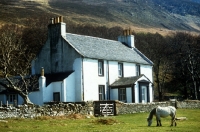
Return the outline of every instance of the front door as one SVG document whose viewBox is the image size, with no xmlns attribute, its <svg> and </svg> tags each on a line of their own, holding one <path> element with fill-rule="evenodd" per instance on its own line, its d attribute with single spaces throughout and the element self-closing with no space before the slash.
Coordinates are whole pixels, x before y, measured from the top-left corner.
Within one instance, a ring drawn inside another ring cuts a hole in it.
<svg viewBox="0 0 200 132">
<path fill-rule="evenodd" d="M 147 82 L 139 82 L 139 102 L 141 103 L 145 103 L 150 102 L 150 97 L 149 94 L 150 96 L 149 91 L 149 83 Z"/>
<path fill-rule="evenodd" d="M 143 86 L 141 87 L 142 91 L 142 103 L 146 103 L 147 101 L 147 87 L 145 86 Z"/>
</svg>

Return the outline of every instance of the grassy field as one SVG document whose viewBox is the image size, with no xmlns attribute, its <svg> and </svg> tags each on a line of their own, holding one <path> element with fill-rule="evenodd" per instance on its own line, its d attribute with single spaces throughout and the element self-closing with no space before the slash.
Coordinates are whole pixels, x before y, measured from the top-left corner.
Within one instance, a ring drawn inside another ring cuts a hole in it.
<svg viewBox="0 0 200 132">
<path fill-rule="evenodd" d="M 162 127 L 156 127 L 156 124 L 155 117 L 153 118 L 153 122 L 151 127 L 149 127 L 148 128 L 146 119 L 148 115 L 148 113 L 144 113 L 130 114 L 114 116 L 104 117 L 95 117 L 85 118 L 85 116 L 79 115 L 73 115 L 66 117 L 39 117 L 36 119 L 6 119 L 7 123 L 5 122 L 0 122 L 0 131 L 3 132 L 104 132 L 112 132 L 152 132 L 156 131 L 163 132 L 169 131 L 182 132 L 195 132 L 200 130 L 200 124 L 199 126 L 200 118 L 200 109 L 178 109 L 177 113 L 177 117 L 187 117 L 187 120 L 178 120 L 177 122 L 177 126 L 175 127 L 170 127 L 170 117 L 164 118 L 162 118 Z"/>
</svg>

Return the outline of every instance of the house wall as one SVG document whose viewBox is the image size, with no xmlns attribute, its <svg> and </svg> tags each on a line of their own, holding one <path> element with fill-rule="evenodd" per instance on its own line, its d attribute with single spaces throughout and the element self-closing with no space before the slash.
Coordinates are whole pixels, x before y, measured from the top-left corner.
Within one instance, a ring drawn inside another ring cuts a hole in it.
<svg viewBox="0 0 200 132">
<path fill-rule="evenodd" d="M 41 68 L 42 66 L 44 69 L 46 74 L 47 73 L 54 73 L 72 71 L 73 69 L 73 65 L 74 61 L 76 58 L 80 58 L 80 55 L 68 44 L 67 43 L 64 38 L 60 37 L 59 36 L 58 42 L 52 44 L 51 40 L 49 38 L 46 43 L 43 47 L 39 54 L 37 55 L 36 59 L 32 61 L 32 74 L 40 74 Z"/>
<path fill-rule="evenodd" d="M 3 104 L 6 105 L 7 103 L 7 101 L 6 94 L 0 94 L 0 102 L 3 106 Z M 23 104 L 23 98 L 19 95 L 17 95 L 17 102 L 18 100 L 17 105 L 19 105 Z M 14 105 L 14 102 L 10 103 L 8 100 L 8 104 L 10 104 Z"/>
<path fill-rule="evenodd" d="M 75 73 L 70 74 L 65 80 L 64 80 L 62 84 L 61 101 L 66 102 L 76 102 L 76 94 L 75 90 L 76 86 L 75 83 L 76 85 L 75 80 Z"/>
<path fill-rule="evenodd" d="M 112 84 L 118 77 L 118 62 L 114 61 L 109 61 L 109 69 L 113 69 L 111 70 L 109 70 L 110 80 L 110 84 Z M 131 63 L 123 62 L 124 72 L 124 77 L 135 76 L 136 76 L 136 65 L 135 63 Z M 144 65 L 140 64 L 140 70 L 141 74 L 143 74 L 152 82 L 153 82 L 152 73 L 152 66 L 148 65 Z M 118 89 L 111 89 L 111 93 L 110 98 L 112 100 L 118 100 Z M 139 86 L 138 82 L 136 82 L 135 89 L 135 102 L 138 103 L 139 103 Z M 127 103 L 131 103 L 132 102 L 132 98 L 131 96 L 132 92 L 131 88 L 127 88 L 126 90 L 127 96 Z M 150 97 L 150 102 L 154 101 L 153 100 L 153 89 L 150 83 L 149 87 Z M 146 78 L 144 76 L 137 81 L 142 80 L 146 80 Z"/>
<path fill-rule="evenodd" d="M 111 94 L 110 95 L 110 100 L 118 100 L 118 89 L 110 89 Z"/>
<path fill-rule="evenodd" d="M 0 98 L 1 104 L 6 104 L 6 95 L 4 94 L 0 94 Z"/>
<path fill-rule="evenodd" d="M 141 69 L 141 74 L 144 74 L 152 83 L 153 81 L 153 73 L 152 66 L 150 65 L 141 65 L 140 69 L 141 67 L 140 71 Z"/>
<path fill-rule="evenodd" d="M 42 95 L 41 90 L 37 91 L 35 91 L 28 94 L 30 95 L 28 95 L 31 102 L 38 105 L 43 105 L 43 100 L 41 95 L 41 93 Z"/>
<path fill-rule="evenodd" d="M 104 76 L 98 76 L 98 60 L 94 59 L 92 59 L 84 58 L 83 64 L 83 68 L 84 76 L 83 74 L 84 82 L 84 101 L 91 100 L 98 100 L 99 98 L 98 92 L 99 93 L 98 89 L 98 85 L 105 85 L 105 94 L 107 95 L 109 90 L 107 86 L 107 84 L 112 84 L 117 78 L 118 80 L 118 62 L 116 61 L 108 61 L 104 60 Z M 131 63 L 123 62 L 124 73 L 124 77 L 135 76 L 136 76 L 136 65 L 135 63 Z M 141 65 L 141 74 L 145 74 L 152 82 L 152 71 L 151 66 Z M 118 89 L 110 89 L 110 98 L 112 100 L 118 100 Z M 127 102 L 132 102 L 132 92 L 131 88 L 127 88 L 126 90 L 127 94 Z M 138 102 L 139 102 L 139 88 L 137 83 L 136 81 L 135 94 L 135 101 Z M 150 96 L 152 96 L 152 89 L 149 85 L 151 94 Z M 152 97 L 150 97 L 151 102 L 152 101 Z M 146 78 L 142 78 L 140 79 L 145 79 L 146 81 Z M 109 73 L 109 77 L 108 75 Z M 109 95 L 108 96 L 105 97 L 108 97 Z"/>
<path fill-rule="evenodd" d="M 107 91 L 106 88 L 107 87 L 106 80 L 106 73 L 105 66 L 106 68 L 106 63 L 104 60 L 104 76 L 99 76 L 98 73 L 98 60 L 94 59 L 92 59 L 84 58 L 83 61 L 83 69 L 84 75 L 83 73 L 84 83 L 84 98 L 85 102 L 86 100 L 88 101 L 95 100 L 99 100 L 99 97 L 98 92 L 99 94 L 98 87 L 100 85 L 105 85 L 105 92 Z"/>
<path fill-rule="evenodd" d="M 77 102 L 82 101 L 84 100 L 83 91 L 84 88 L 83 85 L 84 84 L 82 80 L 83 80 L 83 74 L 82 76 L 83 72 L 82 74 L 83 65 L 82 60 L 84 59 L 80 58 L 76 58 L 74 61 L 73 65 L 73 69 L 75 72 L 74 71 L 75 76 L 74 74 L 75 78 L 74 76 L 75 80 L 75 87 L 74 85 L 75 89 L 74 87 L 75 92 L 74 90 L 75 94 L 75 101 Z"/>
<path fill-rule="evenodd" d="M 129 88 L 126 88 L 126 93 L 127 99 L 127 103 L 132 103 L 132 91 L 131 87 L 127 87 Z"/>
<path fill-rule="evenodd" d="M 114 61 L 109 61 L 109 74 L 110 84 L 112 84 L 118 77 L 118 63 L 120 62 Z M 123 63 L 124 77 L 135 76 L 136 76 L 136 63 L 121 62 L 119 63 Z M 140 68 L 141 74 L 143 74 L 152 82 L 153 82 L 152 73 L 152 66 L 148 65 L 146 65 L 140 64 Z"/>
</svg>

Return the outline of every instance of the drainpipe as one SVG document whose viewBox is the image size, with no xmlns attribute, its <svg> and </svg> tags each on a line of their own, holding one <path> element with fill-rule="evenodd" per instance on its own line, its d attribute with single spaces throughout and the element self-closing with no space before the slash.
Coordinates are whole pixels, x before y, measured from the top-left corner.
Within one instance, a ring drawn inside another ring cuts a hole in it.
<svg viewBox="0 0 200 132">
<path fill-rule="evenodd" d="M 82 64 L 82 81 L 81 79 L 82 83 L 82 101 L 84 101 L 84 74 L 83 61 L 83 56 L 82 58 L 82 62 L 81 60 Z"/>
<path fill-rule="evenodd" d="M 109 61 L 107 59 L 107 81 L 106 79 L 107 85 L 107 93 L 106 91 L 107 95 L 107 100 L 110 100 L 110 89 L 109 84 L 110 86 L 109 77 Z"/>
</svg>

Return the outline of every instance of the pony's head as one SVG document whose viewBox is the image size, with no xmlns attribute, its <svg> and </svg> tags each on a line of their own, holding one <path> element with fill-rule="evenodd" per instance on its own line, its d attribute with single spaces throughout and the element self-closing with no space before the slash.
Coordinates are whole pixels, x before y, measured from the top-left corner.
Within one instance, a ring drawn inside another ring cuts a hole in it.
<svg viewBox="0 0 200 132">
<path fill-rule="evenodd" d="M 151 126 L 152 122 L 152 119 L 147 118 L 148 126 Z"/>
</svg>

